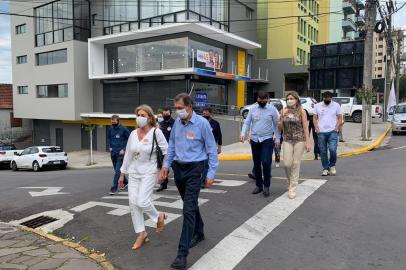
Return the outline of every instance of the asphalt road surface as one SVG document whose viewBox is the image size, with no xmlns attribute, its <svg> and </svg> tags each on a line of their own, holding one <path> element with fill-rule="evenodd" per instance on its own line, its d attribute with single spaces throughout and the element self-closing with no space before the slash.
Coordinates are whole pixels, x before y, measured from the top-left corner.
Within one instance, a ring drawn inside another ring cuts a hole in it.
<svg viewBox="0 0 406 270">
<path fill-rule="evenodd" d="M 337 165 L 338 175 L 334 177 L 320 177 L 320 161 L 303 162 L 298 198 L 293 201 L 287 199 L 283 168 L 273 168 L 273 179 L 270 198 L 250 194 L 255 184 L 245 176 L 251 170 L 252 162 L 221 162 L 216 185 L 201 193 L 200 207 L 205 223 L 206 240 L 190 251 L 187 264 L 193 269 L 264 269 L 303 270 L 368 269 L 406 270 L 406 165 L 406 137 L 392 137 L 388 146 L 361 156 L 340 159 Z M 18 223 L 47 211 L 58 217 L 59 221 L 46 225 L 58 235 L 64 237 L 74 237 L 78 241 L 84 238 L 83 245 L 104 252 L 118 269 L 167 269 L 176 255 L 182 220 L 181 203 L 174 188 L 156 195 L 153 200 L 158 209 L 169 214 L 169 222 L 164 232 L 157 234 L 152 227 L 147 227 L 151 241 L 140 250 L 135 252 L 131 250 L 135 237 L 128 208 L 128 198 L 125 192 L 112 197 L 108 195 L 112 174 L 110 169 L 47 171 L 36 173 L 28 171 L 13 172 L 5 170 L 0 171 L 0 221 L 14 221 Z"/>
</svg>

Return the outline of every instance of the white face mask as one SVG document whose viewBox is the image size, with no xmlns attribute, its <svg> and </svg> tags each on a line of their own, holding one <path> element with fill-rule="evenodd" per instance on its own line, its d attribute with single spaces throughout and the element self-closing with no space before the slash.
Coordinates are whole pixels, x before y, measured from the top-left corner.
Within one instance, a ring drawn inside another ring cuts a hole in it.
<svg viewBox="0 0 406 270">
<path fill-rule="evenodd" d="M 164 121 L 163 117 L 158 117 L 157 119 L 159 123 L 163 122 Z"/>
<path fill-rule="evenodd" d="M 296 104 L 296 101 L 294 100 L 287 100 L 287 106 L 292 107 Z"/>
<path fill-rule="evenodd" d="M 145 127 L 148 123 L 148 118 L 140 116 L 139 115 L 136 119 L 137 126 L 141 128 Z"/>
<path fill-rule="evenodd" d="M 187 118 L 188 116 L 188 111 L 187 113 L 186 109 L 181 109 L 183 110 L 177 110 L 176 112 L 179 117 L 183 120 Z"/>
</svg>

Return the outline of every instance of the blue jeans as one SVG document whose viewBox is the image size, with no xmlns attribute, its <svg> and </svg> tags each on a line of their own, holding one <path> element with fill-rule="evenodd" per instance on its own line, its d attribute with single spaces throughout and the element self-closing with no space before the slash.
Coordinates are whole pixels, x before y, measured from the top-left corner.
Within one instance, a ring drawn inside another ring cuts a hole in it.
<svg viewBox="0 0 406 270">
<path fill-rule="evenodd" d="M 255 142 L 251 140 L 250 142 L 252 153 L 254 163 L 254 167 L 256 182 L 256 186 L 262 189 L 264 187 L 269 188 L 271 184 L 271 174 L 272 156 L 274 147 L 274 143 L 272 137 L 262 142 Z"/>
<path fill-rule="evenodd" d="M 330 132 L 320 133 L 318 135 L 318 143 L 320 152 L 320 156 L 322 164 L 324 170 L 328 170 L 332 167 L 335 166 L 337 159 L 337 152 L 338 136 L 338 132 L 334 131 Z M 328 151 L 329 153 L 330 159 L 328 156 Z"/>
<path fill-rule="evenodd" d="M 192 238 L 196 235 L 200 236 L 204 234 L 204 224 L 198 206 L 198 199 L 200 191 L 205 163 L 204 161 L 200 162 L 194 162 L 182 164 L 174 161 L 172 165 L 176 185 L 183 202 L 183 226 L 178 248 L 178 256 L 187 257 Z"/>
<path fill-rule="evenodd" d="M 124 156 L 122 155 L 115 154 L 111 154 L 111 158 L 113 166 L 115 173 L 114 175 L 112 188 L 116 191 L 117 191 L 118 187 L 118 182 L 121 172 L 120 170 L 122 165 Z M 124 184 L 128 184 L 127 179 L 125 179 L 124 182 Z"/>
</svg>

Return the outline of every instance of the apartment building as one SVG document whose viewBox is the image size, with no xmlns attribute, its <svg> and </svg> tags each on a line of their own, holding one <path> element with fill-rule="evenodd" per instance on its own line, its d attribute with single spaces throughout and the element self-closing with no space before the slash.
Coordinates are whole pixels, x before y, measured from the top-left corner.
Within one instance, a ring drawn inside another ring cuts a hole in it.
<svg viewBox="0 0 406 270">
<path fill-rule="evenodd" d="M 373 78 L 376 79 L 385 78 L 386 74 L 386 66 L 387 44 L 386 35 L 383 31 L 383 33 L 374 33 L 374 42 L 373 46 L 374 50 L 373 73 Z M 395 57 L 397 55 L 398 41 L 397 32 L 393 30 L 392 38 L 394 53 Z M 395 78 L 395 64 L 392 60 L 391 73 L 391 79 Z M 400 47 L 403 48 L 403 41 Z"/>
<path fill-rule="evenodd" d="M 262 46 L 257 42 L 256 23 L 256 5 L 251 1 L 229 0 L 187 0 L 183 1 L 119 0 L 104 0 L 87 1 L 83 0 L 28 1 L 10 2 L 10 11 L 24 16 L 11 16 L 11 32 L 13 67 L 13 86 L 14 108 L 16 117 L 33 119 L 34 144 L 57 144 L 70 151 L 89 147 L 89 136 L 84 126 L 90 124 L 98 126 L 93 133 L 93 148 L 102 151 L 106 149 L 106 134 L 110 115 L 114 113 L 122 114 L 126 125 L 134 125 L 132 111 L 137 105 L 146 103 L 157 109 L 163 106 L 178 93 L 193 90 L 193 94 L 202 99 L 201 105 L 209 103 L 243 106 L 246 102 L 246 88 L 250 78 L 248 73 L 257 49 Z"/>
</svg>

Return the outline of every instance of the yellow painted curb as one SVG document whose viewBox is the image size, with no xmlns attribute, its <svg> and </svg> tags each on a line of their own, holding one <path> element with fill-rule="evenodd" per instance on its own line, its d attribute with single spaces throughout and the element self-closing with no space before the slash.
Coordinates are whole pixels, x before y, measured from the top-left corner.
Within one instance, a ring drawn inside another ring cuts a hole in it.
<svg viewBox="0 0 406 270">
<path fill-rule="evenodd" d="M 68 240 L 61 238 L 50 233 L 45 232 L 39 229 L 34 229 L 23 226 L 20 226 L 21 229 L 25 231 L 33 233 L 52 241 L 65 246 L 73 249 L 82 254 L 86 257 L 96 262 L 105 270 L 115 270 L 116 268 L 105 258 L 104 254 L 92 253 L 86 248 L 77 243 L 72 242 Z"/>
<path fill-rule="evenodd" d="M 369 145 L 365 147 L 348 152 L 344 153 L 338 155 L 340 158 L 353 156 L 355 155 L 359 155 L 370 151 L 380 146 L 388 133 L 391 129 L 391 125 L 388 125 L 387 129 L 374 141 Z M 252 155 L 250 154 L 237 154 L 233 155 L 220 155 L 218 159 L 221 161 L 248 161 L 252 160 Z M 309 161 L 314 159 L 304 159 L 302 160 Z"/>
<path fill-rule="evenodd" d="M 369 145 L 365 147 L 352 151 L 345 153 L 340 154 L 337 156 L 341 158 L 345 157 L 348 157 L 356 155 L 359 155 L 370 151 L 380 146 L 391 129 L 391 125 L 389 124 L 385 131 L 374 141 Z"/>
</svg>

